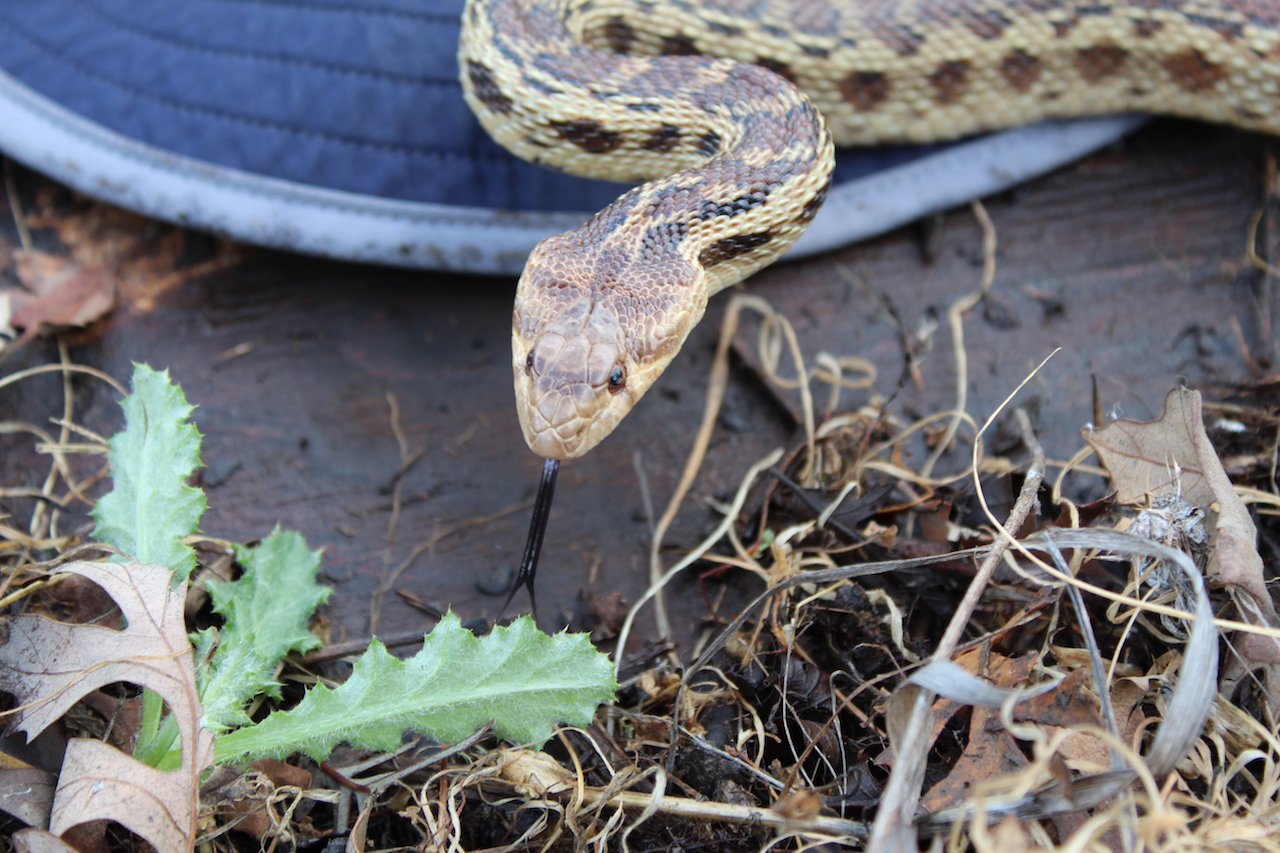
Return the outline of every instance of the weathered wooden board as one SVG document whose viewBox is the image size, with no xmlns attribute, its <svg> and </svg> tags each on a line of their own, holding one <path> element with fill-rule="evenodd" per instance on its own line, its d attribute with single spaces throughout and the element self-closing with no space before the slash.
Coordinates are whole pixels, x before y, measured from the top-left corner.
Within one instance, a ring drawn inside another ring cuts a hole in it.
<svg viewBox="0 0 1280 853">
<path fill-rule="evenodd" d="M 115 313 L 75 339 L 72 357 L 126 379 L 131 360 L 169 368 L 192 400 L 205 442 L 206 532 L 233 540 L 258 539 L 279 522 L 326 549 L 323 574 L 337 589 L 328 608 L 336 639 L 366 637 L 374 611 L 381 636 L 428 627 L 433 622 L 396 592 L 473 617 L 495 615 L 503 599 L 481 592 L 476 582 L 519 562 L 540 463 L 522 444 L 512 405 L 509 358 L 510 281 L 410 273 L 241 249 L 241 259 L 195 279 L 135 269 Z M 1077 429 L 1094 418 L 1093 381 L 1104 413 L 1154 417 L 1168 388 L 1182 381 L 1198 386 L 1247 376 L 1241 341 L 1256 359 L 1275 356 L 1256 294 L 1262 278 L 1244 258 L 1249 217 L 1263 200 L 1264 140 L 1233 131 L 1160 121 L 1127 142 L 986 204 L 999 239 L 995 284 L 987 301 L 966 318 L 969 412 L 981 421 L 1051 349 L 1064 348 L 1024 392 L 1051 455 L 1062 456 L 1078 447 Z M 951 408 L 956 377 L 945 308 L 977 285 L 981 272 L 981 234 L 970 211 L 945 214 L 932 262 L 925 261 L 918 229 L 906 229 L 823 258 L 775 267 L 745 286 L 793 318 L 806 351 L 868 356 L 880 368 L 876 391 L 892 393 L 902 366 L 900 331 L 885 306 L 890 303 L 908 334 L 941 321 L 921 364 L 920 382 L 905 385 L 893 405 L 908 416 Z M 564 465 L 538 583 L 543 626 L 558 627 L 583 606 L 582 595 L 638 597 L 646 585 L 648 528 L 637 471 L 643 469 L 659 511 L 673 487 L 699 418 L 723 297 L 713 305 L 671 372 L 614 437 L 587 458 Z M 708 529 L 715 516 L 698 498 L 730 493 L 754 459 L 793 437 L 791 422 L 747 366 L 739 368 L 706 470 L 668 543 L 689 547 Z M 0 392 L 0 417 L 43 423 L 62 412 L 58 381 L 46 377 Z M 39 485 L 48 466 L 24 437 L 2 436 L 0 475 L 5 485 Z M 113 395 L 97 382 L 76 380 L 80 422 L 107 434 L 120 423 Z M 675 613 L 686 639 L 706 610 L 695 577 L 674 586 Z M 54 360 L 54 345 L 37 341 L 9 359 L 6 370 Z M 222 257 L 208 239 L 187 234 L 182 264 Z M 19 171 L 17 183 L 28 208 L 49 195 L 42 178 Z M 416 458 L 401 478 L 399 515 L 392 513 L 402 454 L 392 423 L 392 396 L 407 454 Z M 135 254 L 178 252 L 159 225 Z M 35 229 L 38 244 L 56 247 L 55 228 Z M 0 229 L 7 250 L 19 241 L 11 221 Z M 844 405 L 864 403 L 868 392 L 846 392 Z M 26 505 L 10 499 L 4 506 L 20 518 Z"/>
</svg>

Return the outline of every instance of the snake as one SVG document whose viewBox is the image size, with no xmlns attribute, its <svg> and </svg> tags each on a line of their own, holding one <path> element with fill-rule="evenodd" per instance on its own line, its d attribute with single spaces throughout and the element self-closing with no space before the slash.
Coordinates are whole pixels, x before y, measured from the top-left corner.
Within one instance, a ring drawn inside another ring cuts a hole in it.
<svg viewBox="0 0 1280 853">
<path fill-rule="evenodd" d="M 1280 133 L 1280 0 L 630 0 L 468 0 L 463 13 L 458 67 L 465 99 L 489 135 L 524 160 L 573 174 L 637 184 L 575 230 L 547 238 L 533 249 L 517 286 L 512 325 L 513 370 L 520 424 L 530 449 L 549 460 L 579 458 L 606 438 L 671 362 L 715 294 L 774 261 L 796 240 L 821 207 L 831 181 L 835 146 L 934 142 L 1047 119 L 1129 112 L 1166 114 Z"/>
</svg>

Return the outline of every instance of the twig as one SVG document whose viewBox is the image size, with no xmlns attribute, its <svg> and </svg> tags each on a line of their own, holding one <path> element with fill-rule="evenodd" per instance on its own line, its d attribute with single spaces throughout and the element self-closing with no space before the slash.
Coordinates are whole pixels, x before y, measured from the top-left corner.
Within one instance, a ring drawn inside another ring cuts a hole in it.
<svg viewBox="0 0 1280 853">
<path fill-rule="evenodd" d="M 818 513 L 830 513 L 831 507 L 822 504 L 812 498 L 805 489 L 775 467 L 770 469 L 768 473 L 790 489 L 795 496 L 800 500 L 811 510 Z M 820 522 L 822 527 L 829 527 L 844 536 L 853 544 L 860 544 L 867 541 L 855 531 L 832 518 L 828 517 L 825 521 Z M 883 498 L 891 490 L 891 486 L 888 490 L 882 489 L 877 498 Z"/>
<path fill-rule="evenodd" d="M 440 749 L 391 772 L 357 780 L 347 776 L 334 768 L 326 762 L 321 762 L 321 768 L 346 788 L 365 793 L 376 793 L 405 778 L 429 766 L 443 762 L 473 747 L 489 734 L 492 728 L 492 720 L 481 726 L 473 733 L 451 745 Z"/>
<path fill-rule="evenodd" d="M 1258 253 L 1256 247 L 1259 227 L 1262 219 L 1265 214 L 1265 208 L 1260 206 L 1252 213 L 1247 231 L 1246 246 L 1246 254 L 1251 264 L 1256 268 L 1269 276 L 1280 277 L 1280 268 L 1270 263 Z"/>
<path fill-rule="evenodd" d="M 349 778 L 337 770 L 327 761 L 321 761 L 319 764 L 321 770 L 329 776 L 341 786 L 357 792 L 367 794 L 372 793 L 372 789 L 361 783 L 355 781 Z"/>
<path fill-rule="evenodd" d="M 792 818 L 784 816 L 770 809 L 672 796 L 658 796 L 630 791 L 611 792 L 608 788 L 576 788 L 574 794 L 585 805 L 618 806 L 629 809 L 648 809 L 670 815 L 729 823 L 761 825 L 789 833 L 804 832 L 831 836 L 837 838 L 867 838 L 867 824 L 823 815 L 804 818 Z M 570 796 L 566 790 L 556 796 Z"/>
</svg>

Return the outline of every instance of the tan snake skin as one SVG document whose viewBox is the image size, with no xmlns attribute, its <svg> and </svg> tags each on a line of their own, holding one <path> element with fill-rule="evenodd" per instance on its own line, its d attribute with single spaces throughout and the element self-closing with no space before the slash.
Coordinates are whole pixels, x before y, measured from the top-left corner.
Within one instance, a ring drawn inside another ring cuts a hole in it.
<svg viewBox="0 0 1280 853">
<path fill-rule="evenodd" d="M 1115 4 L 1082 0 L 759 0 L 467 0 L 460 51 L 461 76 L 467 100 L 491 135 L 520 157 L 564 171 L 616 180 L 655 180 L 628 192 L 577 230 L 544 240 L 532 253 L 518 287 L 513 322 L 513 366 L 521 425 L 532 450 L 553 460 L 580 456 L 607 436 L 667 365 L 702 315 L 710 296 L 774 260 L 793 243 L 822 204 L 832 165 L 831 145 L 946 139 L 1046 118 L 1137 111 L 1182 115 L 1274 133 L 1280 130 L 1280 0 L 1144 0 Z"/>
</svg>

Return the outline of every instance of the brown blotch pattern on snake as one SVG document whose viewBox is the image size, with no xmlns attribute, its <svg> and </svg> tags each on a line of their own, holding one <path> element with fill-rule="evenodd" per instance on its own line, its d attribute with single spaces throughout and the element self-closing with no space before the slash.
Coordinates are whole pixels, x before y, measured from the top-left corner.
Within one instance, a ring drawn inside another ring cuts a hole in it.
<svg viewBox="0 0 1280 853">
<path fill-rule="evenodd" d="M 1183 52 L 1172 56 L 1164 62 L 1164 67 L 1176 84 L 1185 91 L 1191 93 L 1200 93 L 1210 89 L 1225 77 L 1225 71 L 1221 66 L 1209 60 L 1197 48 L 1191 48 Z"/>
<path fill-rule="evenodd" d="M 1001 62 L 1000 71 L 1002 76 L 1012 89 L 1020 93 L 1026 93 L 1039 78 L 1043 68 L 1043 63 L 1036 57 L 1017 47 L 1008 53 Z"/>
<path fill-rule="evenodd" d="M 860 112 L 872 112 L 888 101 L 891 93 L 891 83 L 889 77 L 882 72 L 872 71 L 856 71 L 840 81 L 837 85 L 842 98 Z"/>
<path fill-rule="evenodd" d="M 1075 64 L 1082 77 L 1089 82 L 1097 82 L 1105 78 L 1114 76 L 1122 70 L 1129 56 L 1128 51 L 1115 45 L 1104 44 L 1077 51 Z"/>
<path fill-rule="evenodd" d="M 719 240 L 706 247 L 699 255 L 699 263 L 704 267 L 712 267 L 731 260 L 753 249 L 769 242 L 772 238 L 772 233 L 768 231 L 736 235 Z"/>
<path fill-rule="evenodd" d="M 936 102 L 940 104 L 950 104 L 960 99 L 968 89 L 970 64 L 967 60 L 954 60 L 941 63 L 927 79 L 934 90 Z"/>
<path fill-rule="evenodd" d="M 491 69 L 480 63 L 468 60 L 467 69 L 471 84 L 477 98 L 489 109 L 497 113 L 510 113 L 513 101 L 503 93 L 496 82 Z"/>
<path fill-rule="evenodd" d="M 586 119 L 576 119 L 567 121 L 552 121 L 551 125 L 561 137 L 589 153 L 602 154 L 613 151 L 623 144 L 623 135 L 606 129 L 597 121 Z"/>
</svg>

